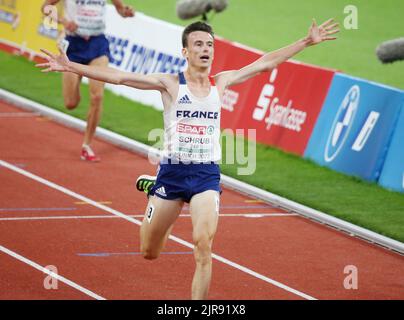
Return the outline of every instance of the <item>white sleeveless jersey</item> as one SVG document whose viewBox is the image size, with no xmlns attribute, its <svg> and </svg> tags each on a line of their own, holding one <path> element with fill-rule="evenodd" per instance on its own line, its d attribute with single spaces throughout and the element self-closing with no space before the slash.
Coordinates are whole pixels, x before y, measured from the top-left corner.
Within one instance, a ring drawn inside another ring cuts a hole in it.
<svg viewBox="0 0 404 320">
<path fill-rule="evenodd" d="M 69 35 L 85 37 L 95 36 L 103 34 L 105 30 L 106 2 L 106 0 L 64 0 L 64 10 L 65 10 L 64 14 L 66 19 L 70 21 L 74 21 L 78 25 L 78 29 L 73 33 L 71 33 L 66 30 L 66 33 Z"/>
<path fill-rule="evenodd" d="M 164 109 L 164 126 L 165 130 L 164 145 L 164 156 L 170 159 L 185 162 L 218 162 L 221 158 L 220 135 L 220 126 L 221 104 L 219 94 L 212 77 L 211 82 L 210 92 L 208 96 L 204 98 L 195 97 L 188 88 L 183 73 L 179 73 L 179 89 L 176 101 L 168 108 Z"/>
</svg>

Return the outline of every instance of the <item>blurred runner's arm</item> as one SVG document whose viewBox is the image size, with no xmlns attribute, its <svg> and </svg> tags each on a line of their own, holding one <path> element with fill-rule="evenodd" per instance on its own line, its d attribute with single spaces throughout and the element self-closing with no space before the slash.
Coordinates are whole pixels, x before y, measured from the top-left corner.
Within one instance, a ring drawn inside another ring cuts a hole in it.
<svg viewBox="0 0 404 320">
<path fill-rule="evenodd" d="M 112 0 L 112 2 L 116 9 L 119 14 L 123 17 L 132 17 L 135 15 L 135 11 L 134 10 L 131 6 L 127 5 L 124 4 L 122 0 Z"/>
</svg>

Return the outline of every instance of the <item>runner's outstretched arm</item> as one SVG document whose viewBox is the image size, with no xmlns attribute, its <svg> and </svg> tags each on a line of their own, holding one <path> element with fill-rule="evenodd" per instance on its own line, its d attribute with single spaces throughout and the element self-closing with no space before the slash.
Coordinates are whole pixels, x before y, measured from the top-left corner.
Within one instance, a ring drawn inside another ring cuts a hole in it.
<svg viewBox="0 0 404 320">
<path fill-rule="evenodd" d="M 316 23 L 314 19 L 310 27 L 307 36 L 288 46 L 266 54 L 252 63 L 238 70 L 225 71 L 220 73 L 215 76 L 216 82 L 224 88 L 241 83 L 257 75 L 262 72 L 271 70 L 283 62 L 284 62 L 309 46 L 315 45 L 328 40 L 334 40 L 337 38 L 330 35 L 339 32 L 338 23 L 334 23 L 333 19 L 328 20 L 319 26 Z"/>
<path fill-rule="evenodd" d="M 156 90 L 161 91 L 167 89 L 163 83 L 162 78 L 159 74 L 147 75 L 125 72 L 110 67 L 94 66 L 90 66 L 72 62 L 68 58 L 59 45 L 59 55 L 54 54 L 45 49 L 41 49 L 42 52 L 46 54 L 46 58 L 49 62 L 37 64 L 36 67 L 44 68 L 41 72 L 70 72 L 93 79 L 108 83 L 119 85 L 127 85 L 138 89 L 151 90 Z"/>
</svg>

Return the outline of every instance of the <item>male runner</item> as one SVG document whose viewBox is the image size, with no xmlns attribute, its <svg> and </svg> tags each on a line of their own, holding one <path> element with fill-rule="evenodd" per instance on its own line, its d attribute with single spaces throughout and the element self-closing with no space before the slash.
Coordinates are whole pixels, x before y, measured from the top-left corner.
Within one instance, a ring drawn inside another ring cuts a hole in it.
<svg viewBox="0 0 404 320">
<path fill-rule="evenodd" d="M 189 202 L 193 230 L 194 254 L 196 267 L 192 283 L 192 299 L 206 299 L 211 281 L 212 265 L 212 244 L 218 223 L 220 183 L 220 171 L 216 162 L 220 160 L 221 154 L 219 142 L 221 101 L 226 88 L 244 81 L 262 72 L 269 71 L 306 48 L 324 41 L 337 39 L 329 35 L 339 32 L 337 24 L 331 19 L 319 26 L 313 21 L 307 36 L 288 46 L 265 55 L 240 70 L 225 71 L 209 78 L 210 70 L 214 54 L 214 35 L 210 26 L 202 22 L 195 22 L 184 29 L 182 40 L 183 47 L 182 53 L 188 62 L 187 70 L 177 75 L 163 74 L 155 74 L 147 75 L 122 72 L 111 68 L 96 66 L 87 66 L 71 62 L 60 48 L 59 56 L 43 50 L 48 56 L 48 62 L 37 66 L 46 68 L 43 72 L 55 71 L 64 72 L 71 72 L 101 81 L 129 86 L 140 89 L 160 91 L 164 107 L 165 148 L 163 160 L 160 165 L 156 183 L 150 191 L 149 201 L 140 231 L 141 241 L 141 250 L 145 259 L 156 259 L 164 247 L 173 225 L 185 202 Z"/>
<path fill-rule="evenodd" d="M 71 61 L 87 65 L 108 66 L 110 54 L 108 41 L 104 34 L 105 28 L 106 0 L 64 0 L 64 17 L 57 19 L 59 23 L 63 24 L 67 35 L 64 42 L 67 47 L 67 55 Z M 89 79 L 90 103 L 87 119 L 87 124 L 81 154 L 81 159 L 92 162 L 97 162 L 101 159 L 96 156 L 90 146 L 97 127 L 101 117 L 104 87 L 104 83 L 97 80 Z M 63 89 L 64 103 L 67 109 L 71 110 L 76 108 L 80 101 L 80 84 L 82 76 L 68 72 L 63 74 Z M 132 7 L 124 5 L 121 0 L 111 0 L 117 11 L 124 18 L 134 16 L 134 11 Z M 42 12 L 44 12 L 46 6 L 56 4 L 61 0 L 45 0 L 42 6 Z"/>
</svg>

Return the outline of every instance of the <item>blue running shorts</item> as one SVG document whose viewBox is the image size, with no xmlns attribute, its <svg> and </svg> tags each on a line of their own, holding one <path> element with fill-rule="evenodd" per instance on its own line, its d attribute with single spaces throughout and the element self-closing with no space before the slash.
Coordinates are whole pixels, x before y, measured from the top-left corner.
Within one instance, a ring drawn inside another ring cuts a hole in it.
<svg viewBox="0 0 404 320">
<path fill-rule="evenodd" d="M 197 194 L 209 190 L 213 190 L 221 193 L 222 191 L 220 185 L 220 169 L 218 164 L 214 163 L 191 163 L 187 164 L 181 163 L 176 164 L 166 163 L 164 164 L 160 164 L 155 185 L 150 189 L 149 195 L 154 195 L 167 200 L 182 200 L 189 203 L 192 197 Z"/>
<path fill-rule="evenodd" d="M 96 36 L 92 36 L 87 40 L 81 37 L 75 36 L 66 36 L 65 41 L 66 39 L 69 43 L 66 53 L 70 61 L 87 65 L 93 60 L 97 58 L 105 55 L 110 59 L 109 43 L 105 35 L 100 35 Z"/>
</svg>

